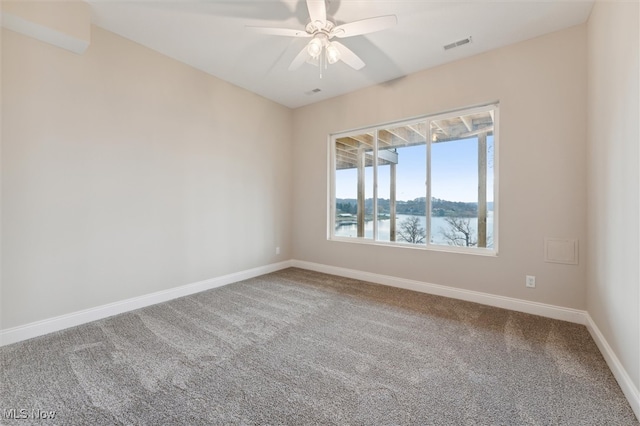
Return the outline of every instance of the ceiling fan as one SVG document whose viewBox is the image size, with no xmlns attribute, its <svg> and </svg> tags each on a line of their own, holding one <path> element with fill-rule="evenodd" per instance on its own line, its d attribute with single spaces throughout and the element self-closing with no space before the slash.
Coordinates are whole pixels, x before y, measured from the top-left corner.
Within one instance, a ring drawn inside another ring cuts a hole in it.
<svg viewBox="0 0 640 426">
<path fill-rule="evenodd" d="M 336 38 L 343 38 L 366 34 L 390 28 L 397 23 L 397 18 L 394 14 L 370 18 L 339 25 L 327 16 L 325 0 L 306 0 L 310 21 L 303 30 L 251 26 L 247 26 L 248 29 L 264 34 L 306 38 L 311 38 L 310 42 L 305 46 L 289 65 L 291 71 L 298 69 L 303 63 L 308 62 L 319 66 L 336 63 L 341 60 L 356 70 L 361 69 L 366 65 L 357 55 L 343 44 L 331 39 Z"/>
</svg>

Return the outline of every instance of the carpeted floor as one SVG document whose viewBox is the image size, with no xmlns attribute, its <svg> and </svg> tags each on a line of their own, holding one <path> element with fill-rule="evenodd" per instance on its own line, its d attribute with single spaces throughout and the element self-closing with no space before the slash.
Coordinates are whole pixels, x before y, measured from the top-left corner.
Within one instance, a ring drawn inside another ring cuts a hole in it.
<svg viewBox="0 0 640 426">
<path fill-rule="evenodd" d="M 62 424 L 67 425 L 138 424 L 151 425 L 200 424 L 507 425 L 637 425 L 635 416 L 585 327 L 578 325 L 495 308 L 296 269 L 289 269 L 0 348 L 0 407 L 3 424 Z M 35 420 L 33 416 L 49 416 L 55 410 L 54 420 Z"/>
</svg>

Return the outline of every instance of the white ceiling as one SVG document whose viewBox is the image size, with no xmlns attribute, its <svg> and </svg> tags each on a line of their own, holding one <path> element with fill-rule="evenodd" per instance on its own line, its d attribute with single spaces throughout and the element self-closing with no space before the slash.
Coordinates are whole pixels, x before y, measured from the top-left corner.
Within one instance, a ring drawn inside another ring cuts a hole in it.
<svg viewBox="0 0 640 426">
<path fill-rule="evenodd" d="M 247 25 L 303 29 L 309 20 L 305 0 L 169 0 L 157 1 L 89 0 L 94 24 L 227 81 L 289 107 L 298 107 L 366 87 L 402 77 L 411 73 L 579 24 L 587 20 L 594 0 L 502 0 L 435 1 L 427 0 L 328 0 L 328 14 L 339 24 L 382 15 L 395 14 L 399 23 L 390 29 L 371 34 L 341 39 L 343 43 L 363 59 L 367 66 L 357 72 L 342 62 L 329 66 L 320 79 L 319 68 L 306 63 L 297 71 L 288 71 L 288 65 L 310 39 L 257 34 L 246 29 Z M 442 46 L 471 36 L 472 43 L 447 51 Z M 310 93 L 315 88 L 322 89 L 317 93 Z"/>
</svg>

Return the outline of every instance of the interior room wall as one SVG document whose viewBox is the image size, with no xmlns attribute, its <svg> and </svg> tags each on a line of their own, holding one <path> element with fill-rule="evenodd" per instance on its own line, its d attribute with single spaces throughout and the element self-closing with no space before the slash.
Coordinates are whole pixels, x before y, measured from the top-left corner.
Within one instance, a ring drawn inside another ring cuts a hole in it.
<svg viewBox="0 0 640 426">
<path fill-rule="evenodd" d="M 585 210 L 586 204 L 586 24 L 569 29 L 424 71 L 396 80 L 295 110 L 293 139 L 294 213 L 293 242 L 296 259 L 328 265 L 578 309 L 585 309 L 585 258 L 581 255 L 578 265 L 544 263 L 543 242 L 545 237 L 577 238 L 583 251 L 587 241 Z M 426 114 L 431 114 L 494 101 L 500 101 L 499 146 L 499 255 L 494 257 L 331 241 L 327 239 L 328 193 L 329 188 L 328 149 L 328 134 Z M 525 288 L 525 275 L 536 275 L 536 289 Z"/>
<path fill-rule="evenodd" d="M 2 329 L 2 300 L 4 300 L 3 294 L 2 269 L 2 245 L 3 247 L 2 241 L 3 237 L 2 228 L 3 204 L 2 190 L 3 186 L 2 173 L 2 145 L 3 147 L 2 138 L 3 117 L 2 110 L 2 92 L 3 94 L 2 85 L 2 68 L 1 64 L 3 40 L 3 31 L 0 29 L 0 329 Z M 0 13 L 2 13 L 3 9 L 2 3 L 0 1 Z"/>
<path fill-rule="evenodd" d="M 291 207 L 291 143 L 292 111 L 286 108 L 94 26 L 91 47 L 81 56 L 5 29 L 2 35 L 2 308 L 0 329 L 9 328 L 292 258 L 290 238 Z"/>
<path fill-rule="evenodd" d="M 639 44 L 640 12 L 638 2 L 598 2 L 593 8 L 588 24 L 588 91 L 589 95 L 588 132 L 588 180 L 589 190 L 587 210 L 589 235 L 587 305 L 589 313 L 636 386 L 640 390 L 640 248 L 640 212 L 639 203 L 640 189 L 639 160 L 640 130 L 640 87 Z"/>
</svg>

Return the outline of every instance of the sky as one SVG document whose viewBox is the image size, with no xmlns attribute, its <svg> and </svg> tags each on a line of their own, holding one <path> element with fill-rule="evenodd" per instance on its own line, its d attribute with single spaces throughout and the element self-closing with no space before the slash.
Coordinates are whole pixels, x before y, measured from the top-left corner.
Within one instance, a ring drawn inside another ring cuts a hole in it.
<svg viewBox="0 0 640 426">
<path fill-rule="evenodd" d="M 477 202 L 477 138 L 431 144 L 432 166 L 432 197 L 453 201 Z M 426 145 L 398 148 L 398 163 L 396 171 L 397 187 L 397 200 L 404 201 L 426 196 Z M 336 198 L 357 198 L 357 169 L 352 169 L 336 171 Z M 380 166 L 378 170 L 378 197 L 389 199 L 389 166 Z M 367 167 L 365 173 L 366 198 L 373 198 L 373 168 Z M 489 159 L 487 188 L 493 187 L 493 161 Z M 488 136 L 487 142 L 490 159 L 493 153 L 493 136 Z M 488 191 L 488 201 L 493 201 L 492 191 Z"/>
</svg>

